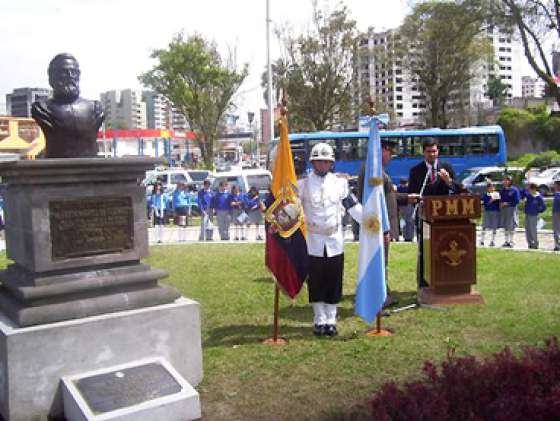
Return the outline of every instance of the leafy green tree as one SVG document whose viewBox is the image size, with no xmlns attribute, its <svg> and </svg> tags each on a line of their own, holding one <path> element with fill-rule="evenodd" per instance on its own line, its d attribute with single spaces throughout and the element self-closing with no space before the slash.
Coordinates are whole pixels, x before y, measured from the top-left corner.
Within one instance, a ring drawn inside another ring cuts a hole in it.
<svg viewBox="0 0 560 421">
<path fill-rule="evenodd" d="M 507 95 L 508 86 L 501 81 L 502 80 L 494 76 L 490 76 L 487 82 L 487 89 L 485 95 L 492 100 L 494 105 L 502 105 L 504 100 Z"/>
<path fill-rule="evenodd" d="M 484 6 L 484 2 L 471 0 L 460 1 L 427 1 L 415 4 L 411 14 L 406 17 L 400 31 L 400 48 L 402 49 L 403 65 L 417 80 L 419 90 L 425 95 L 428 109 L 427 117 L 429 125 L 446 128 L 450 121 L 450 109 L 463 109 L 468 100 L 468 85 L 491 55 L 492 51 L 489 42 L 479 35 L 483 29 L 483 23 L 487 16 L 487 10 Z"/>
<path fill-rule="evenodd" d="M 530 0 L 502 0 L 497 4 L 501 5 L 501 16 L 517 29 L 527 60 L 540 79 L 546 83 L 545 88 L 548 95 L 553 96 L 560 106 L 560 89 L 555 80 L 555 72 L 560 75 L 560 63 L 551 66 L 551 62 L 547 52 L 549 45 L 560 42 L 560 2 L 556 0 L 552 1 Z"/>
<path fill-rule="evenodd" d="M 289 99 L 288 106 L 290 114 L 290 129 L 296 131 L 318 130 L 331 129 L 341 124 L 355 123 L 356 115 L 352 99 L 353 63 L 357 31 L 355 21 L 350 19 L 348 10 L 344 5 L 328 14 L 320 10 L 315 0 L 311 29 L 306 33 L 295 37 L 287 30 L 278 30 L 277 34 L 283 48 L 283 57 L 275 61 L 273 81 L 275 92 L 285 88 Z M 266 96 L 267 82 L 265 73 L 262 83 Z"/>
<path fill-rule="evenodd" d="M 178 34 L 170 43 L 167 49 L 157 49 L 150 56 L 157 60 L 157 64 L 150 70 L 140 75 L 139 80 L 147 87 L 168 98 L 179 111 L 184 114 L 195 136 L 195 142 L 200 149 L 202 158 L 207 168 L 213 168 L 214 144 L 219 132 L 220 124 L 227 110 L 233 106 L 232 98 L 249 72 L 246 64 L 238 70 L 232 53 L 225 59 L 221 57 L 214 42 L 208 41 L 200 35 L 193 35 L 184 40 L 183 34 Z"/>
</svg>

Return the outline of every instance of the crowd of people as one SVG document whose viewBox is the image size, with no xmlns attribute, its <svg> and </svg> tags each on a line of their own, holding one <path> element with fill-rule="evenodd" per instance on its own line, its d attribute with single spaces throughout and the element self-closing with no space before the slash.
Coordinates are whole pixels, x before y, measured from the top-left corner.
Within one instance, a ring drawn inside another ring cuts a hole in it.
<svg viewBox="0 0 560 421">
<path fill-rule="evenodd" d="M 201 215 L 199 241 L 212 241 L 214 237 L 214 232 L 216 225 L 221 240 L 230 240 L 230 231 L 233 231 L 233 241 L 248 240 L 249 227 L 254 224 L 256 233 L 255 240 L 263 240 L 260 230 L 263 223 L 264 204 L 256 187 L 251 187 L 247 193 L 241 192 L 238 185 L 234 184 L 230 187 L 224 182 L 220 182 L 216 191 L 212 190 L 210 180 L 205 180 L 202 187 L 197 193 L 187 187 L 186 183 L 179 183 L 173 193 L 171 198 L 165 193 L 160 183 L 155 184 L 148 200 L 149 211 L 153 218 L 156 241 L 162 243 L 163 235 L 163 228 L 166 223 L 166 215 L 173 214 L 174 225 L 183 228 L 187 227 L 192 216 L 192 210 L 195 205 Z M 186 230 L 180 230 L 179 241 L 186 241 Z"/>
<path fill-rule="evenodd" d="M 530 184 L 525 188 L 515 187 L 511 176 L 506 175 L 503 181 L 503 189 L 496 190 L 496 180 L 487 179 L 486 191 L 481 198 L 484 211 L 483 213 L 479 244 L 481 246 L 487 245 L 491 247 L 496 247 L 496 235 L 499 229 L 503 229 L 505 240 L 501 246 L 507 248 L 514 248 L 514 230 L 520 226 L 519 217 L 519 205 L 525 201 L 523 211 L 525 215 L 524 227 L 528 249 L 539 249 L 537 232 L 539 225 L 540 216 L 547 208 L 546 201 L 535 184 Z M 397 241 L 401 238 L 408 242 L 413 241 L 415 232 L 414 207 L 407 201 L 398 199 L 398 208 L 397 212 L 388 205 L 389 214 L 394 213 L 390 217 L 392 241 Z M 554 243 L 554 251 L 560 251 L 560 180 L 555 183 L 554 195 L 552 199 L 552 223 Z M 400 181 L 399 185 L 393 188 L 398 198 L 408 193 L 408 179 L 404 176 Z M 357 233 L 357 224 L 353 228 L 355 242 L 359 239 Z M 490 239 L 487 243 L 488 236 Z"/>
</svg>

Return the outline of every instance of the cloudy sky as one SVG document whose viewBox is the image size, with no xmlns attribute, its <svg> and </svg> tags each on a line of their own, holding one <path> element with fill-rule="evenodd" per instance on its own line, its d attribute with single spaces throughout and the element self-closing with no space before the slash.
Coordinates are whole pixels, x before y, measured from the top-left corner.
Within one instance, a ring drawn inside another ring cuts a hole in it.
<svg viewBox="0 0 560 421">
<path fill-rule="evenodd" d="M 100 92 L 114 89 L 141 88 L 136 77 L 154 64 L 148 56 L 153 49 L 165 47 L 174 35 L 181 31 L 186 34 L 197 32 L 216 41 L 222 51 L 235 46 L 239 63 L 250 63 L 250 74 L 241 88 L 238 102 L 243 120 L 247 110 L 255 111 L 264 106 L 260 85 L 260 75 L 266 66 L 266 0 L 26 0 L 0 0 L 0 14 L 2 21 L 0 28 L 1 51 L 0 74 L 0 113 L 5 112 L 5 94 L 18 87 L 48 87 L 46 69 L 51 58 L 57 53 L 68 52 L 76 56 L 82 69 L 81 88 L 83 97 L 97 99 Z M 408 9 L 409 0 L 346 0 L 347 5 L 360 30 L 366 30 L 370 25 L 380 30 L 398 26 Z M 307 27 L 311 14 L 311 0 L 270 0 L 273 25 L 288 22 L 296 33 Z M 277 42 L 273 36 L 271 48 L 273 60 L 277 55 Z M 319 4 L 337 5 L 337 0 L 319 0 Z"/>
</svg>

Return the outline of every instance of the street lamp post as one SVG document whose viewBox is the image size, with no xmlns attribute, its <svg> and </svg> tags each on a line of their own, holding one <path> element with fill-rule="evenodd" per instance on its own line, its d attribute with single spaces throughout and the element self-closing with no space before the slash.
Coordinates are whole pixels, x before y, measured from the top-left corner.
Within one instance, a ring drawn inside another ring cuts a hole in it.
<svg viewBox="0 0 560 421">
<path fill-rule="evenodd" d="M 250 141 L 251 149 L 251 155 L 254 156 L 253 149 L 253 147 L 254 133 L 252 124 L 254 120 L 255 113 L 253 112 L 248 112 L 247 115 L 250 128 L 251 138 L 251 143 Z M 256 148 L 257 154 L 258 152 L 258 143 Z"/>
</svg>

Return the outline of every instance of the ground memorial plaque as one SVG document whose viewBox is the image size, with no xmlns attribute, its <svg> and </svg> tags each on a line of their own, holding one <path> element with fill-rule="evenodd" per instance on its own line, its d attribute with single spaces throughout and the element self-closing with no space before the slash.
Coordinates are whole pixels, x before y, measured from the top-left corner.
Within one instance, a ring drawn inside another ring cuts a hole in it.
<svg viewBox="0 0 560 421">
<path fill-rule="evenodd" d="M 122 420 L 135 419 L 166 420 L 187 420 L 200 418 L 200 406 L 198 394 L 186 380 L 164 359 L 158 358 L 150 360 L 138 361 L 102 370 L 62 378 L 65 416 L 68 420 Z"/>
<path fill-rule="evenodd" d="M 133 232 L 133 213 L 131 197 L 95 197 L 49 202 L 52 255 L 53 260 L 81 257 L 101 254 L 119 252 L 132 249 L 134 243 Z"/>
</svg>

